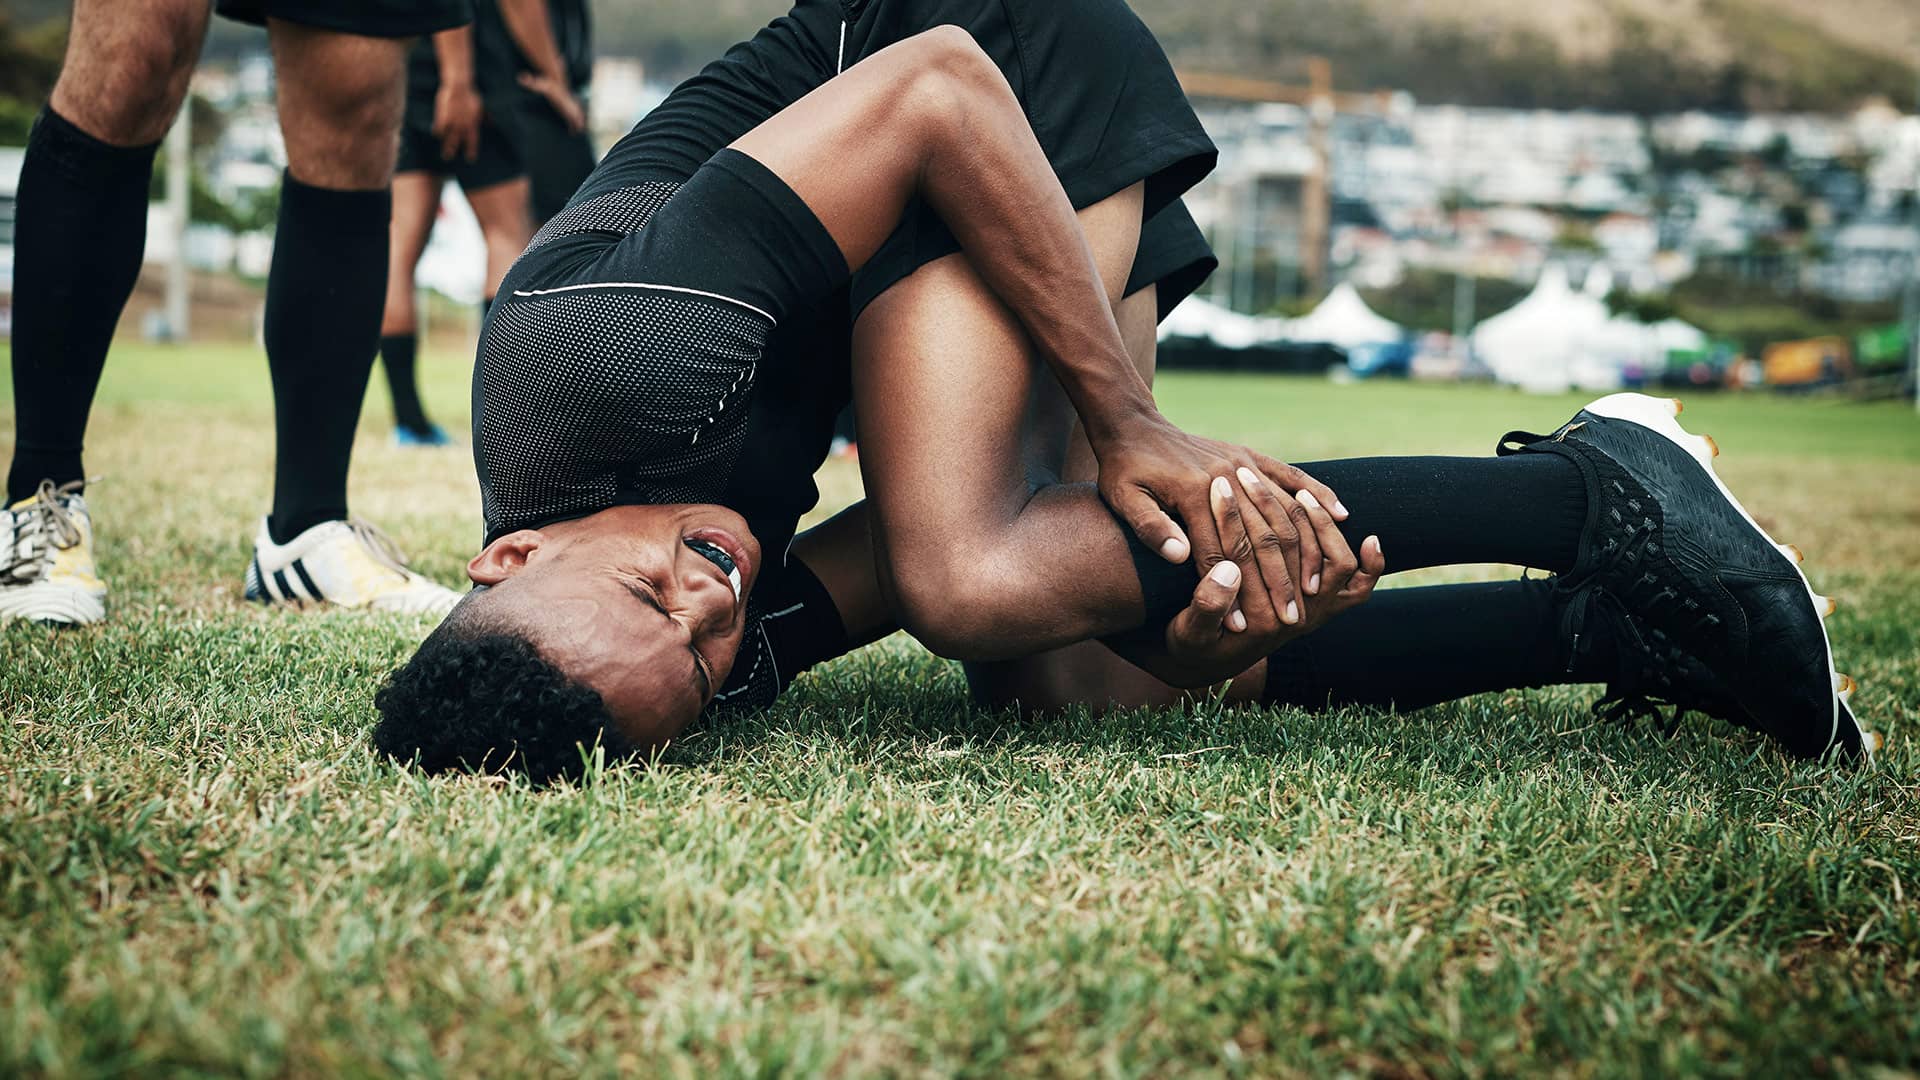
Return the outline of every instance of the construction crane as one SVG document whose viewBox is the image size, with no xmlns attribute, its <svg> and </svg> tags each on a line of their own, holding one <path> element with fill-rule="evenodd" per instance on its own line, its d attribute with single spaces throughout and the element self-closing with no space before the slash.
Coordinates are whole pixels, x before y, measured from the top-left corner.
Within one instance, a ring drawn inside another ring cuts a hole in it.
<svg viewBox="0 0 1920 1080">
<path fill-rule="evenodd" d="M 1302 106 L 1308 113 L 1310 149 L 1313 163 L 1303 183 L 1302 198 L 1300 267 L 1309 289 L 1316 296 L 1326 292 L 1331 208 L 1331 126 L 1338 112 L 1385 114 L 1391 106 L 1391 92 L 1354 93 L 1334 91 L 1331 61 L 1317 55 L 1307 59 L 1308 85 L 1300 86 L 1265 79 L 1191 71 L 1176 72 L 1183 89 L 1190 99 L 1241 104 L 1281 103 Z"/>
</svg>

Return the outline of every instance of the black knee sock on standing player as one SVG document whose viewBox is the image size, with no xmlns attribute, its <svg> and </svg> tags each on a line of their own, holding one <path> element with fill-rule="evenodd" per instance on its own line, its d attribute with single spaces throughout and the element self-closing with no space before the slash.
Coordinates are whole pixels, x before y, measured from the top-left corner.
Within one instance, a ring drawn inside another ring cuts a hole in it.
<svg viewBox="0 0 1920 1080">
<path fill-rule="evenodd" d="M 284 543 L 313 525 L 347 516 L 346 484 L 354 434 L 377 346 L 385 292 L 390 191 L 336 191 L 309 186 L 285 173 L 266 301 L 265 338 L 274 395 L 276 427 L 275 489 L 269 531 L 275 543 Z"/>
<path fill-rule="evenodd" d="M 431 429 L 431 422 L 425 414 L 418 387 L 416 361 L 417 335 L 409 333 L 381 336 L 379 343 L 379 352 L 386 376 L 397 425 L 413 433 L 424 435 Z"/>
<path fill-rule="evenodd" d="M 85 133 L 49 108 L 43 110 L 33 126 L 18 183 L 14 231 L 15 262 L 11 351 L 16 439 L 7 485 L 7 503 L 29 497 L 43 479 L 61 483 L 83 479 L 82 447 L 90 409 L 113 332 L 138 275 L 144 248 L 148 194 L 156 145 L 126 148 L 112 146 Z"/>
<path fill-rule="evenodd" d="M 1262 702 L 1311 709 L 1363 706 L 1414 709 L 1479 693 L 1571 683 L 1605 682 L 1614 677 L 1618 659 L 1610 640 L 1596 639 L 1576 654 L 1561 627 L 1562 608 L 1551 580 L 1533 580 L 1381 590 L 1365 604 L 1270 656 Z"/>
</svg>

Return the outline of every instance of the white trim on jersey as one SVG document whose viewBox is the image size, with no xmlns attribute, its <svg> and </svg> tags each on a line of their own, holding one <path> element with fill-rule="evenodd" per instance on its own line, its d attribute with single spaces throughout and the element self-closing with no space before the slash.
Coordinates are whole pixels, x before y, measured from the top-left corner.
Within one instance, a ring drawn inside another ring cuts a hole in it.
<svg viewBox="0 0 1920 1080">
<path fill-rule="evenodd" d="M 622 282 L 595 282 L 532 290 L 515 290 L 513 295 L 517 297 L 535 297 L 567 292 L 594 289 L 642 289 L 663 291 L 694 295 L 729 303 L 751 310 L 777 325 L 777 319 L 771 314 L 746 301 L 720 294 L 697 289 L 654 283 Z"/>
</svg>

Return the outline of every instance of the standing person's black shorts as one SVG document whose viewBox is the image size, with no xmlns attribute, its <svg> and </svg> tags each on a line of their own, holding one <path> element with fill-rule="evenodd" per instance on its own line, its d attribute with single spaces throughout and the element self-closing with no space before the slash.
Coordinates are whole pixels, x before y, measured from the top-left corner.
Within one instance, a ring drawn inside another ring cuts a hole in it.
<svg viewBox="0 0 1920 1080">
<path fill-rule="evenodd" d="M 531 183 L 532 218 L 536 225 L 550 219 L 564 208 L 597 163 L 588 132 L 570 132 L 561 118 L 544 100 L 532 95 L 513 95 L 502 101 L 496 114 L 489 98 L 490 118 L 495 119 L 514 148 Z"/>
<path fill-rule="evenodd" d="M 464 25 L 472 20 L 470 0 L 216 0 L 215 10 L 224 17 L 263 26 L 270 18 L 316 29 L 370 37 L 396 38 L 426 35 Z"/>
<path fill-rule="evenodd" d="M 465 191 L 478 191 L 528 175 L 516 143 L 497 121 L 495 101 L 483 95 L 484 107 L 477 150 L 471 161 L 463 153 L 447 159 L 441 152 L 441 141 L 433 131 L 440 80 L 437 57 L 432 40 L 424 38 L 409 51 L 405 110 L 400 130 L 396 173 L 419 172 L 453 177 Z"/>
<path fill-rule="evenodd" d="M 522 73 L 537 73 L 509 32 L 495 0 L 477 0 L 474 15 L 475 72 L 492 120 L 502 128 L 513 145 L 530 181 L 532 218 L 537 226 L 561 211 L 595 167 L 596 159 L 588 130 L 573 132 L 546 99 L 518 83 Z M 549 21 L 555 44 L 565 65 L 568 87 L 583 103 L 592 72 L 591 16 L 586 0 L 548 0 Z"/>
</svg>

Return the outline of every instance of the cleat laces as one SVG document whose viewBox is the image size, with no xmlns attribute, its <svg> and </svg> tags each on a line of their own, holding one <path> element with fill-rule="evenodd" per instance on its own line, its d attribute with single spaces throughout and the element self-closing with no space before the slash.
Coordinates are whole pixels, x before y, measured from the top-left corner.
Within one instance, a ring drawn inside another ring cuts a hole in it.
<svg viewBox="0 0 1920 1080">
<path fill-rule="evenodd" d="M 74 513 L 65 502 L 65 497 L 79 493 L 86 481 L 72 481 L 57 487 L 49 480 L 43 480 L 31 504 L 9 511 L 13 526 L 4 546 L 0 548 L 0 585 L 28 584 L 43 579 L 50 569 L 57 552 L 69 549 L 81 543 L 84 534 Z"/>
<path fill-rule="evenodd" d="M 355 517 L 348 520 L 348 525 L 357 541 L 379 564 L 405 577 L 413 576 L 408 567 L 409 561 L 395 541 L 383 531 L 365 519 Z"/>
</svg>

